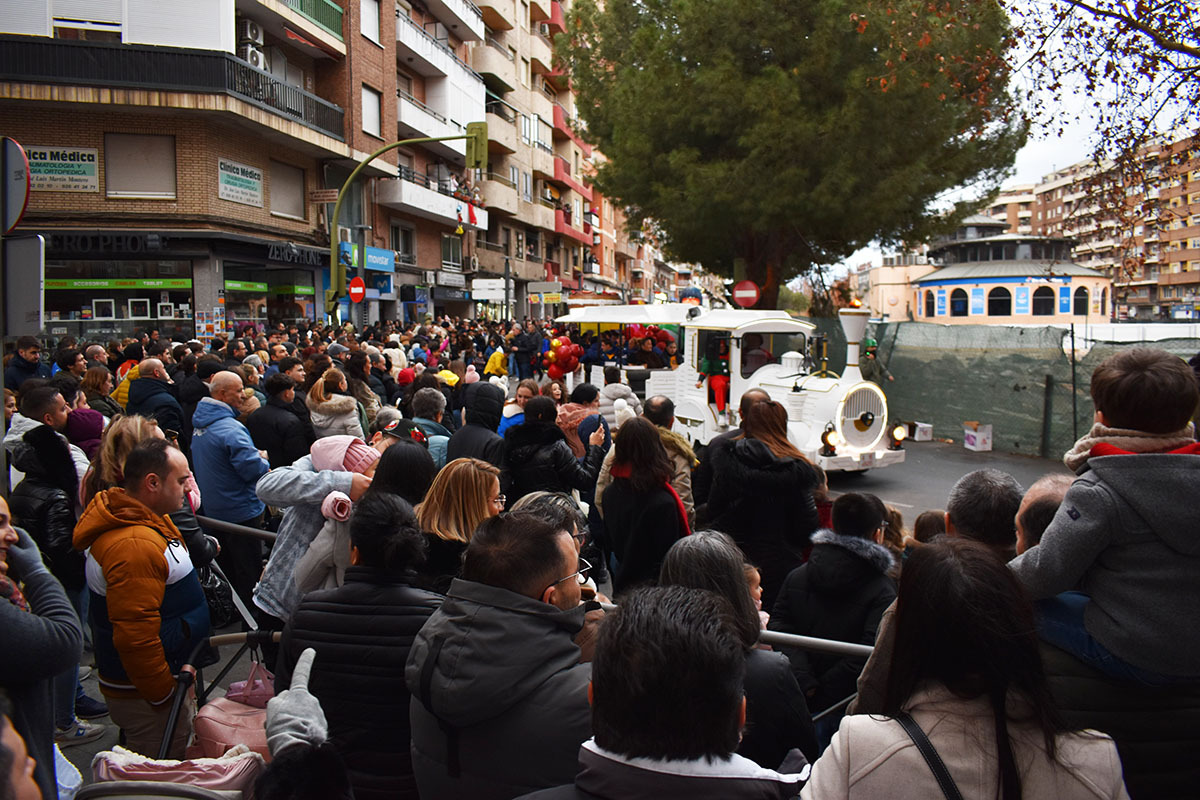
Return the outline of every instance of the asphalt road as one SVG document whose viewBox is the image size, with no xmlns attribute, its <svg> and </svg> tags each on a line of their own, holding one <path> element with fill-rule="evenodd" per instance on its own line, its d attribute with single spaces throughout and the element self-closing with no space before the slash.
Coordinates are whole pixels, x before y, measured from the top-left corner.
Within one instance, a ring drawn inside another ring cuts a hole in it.
<svg viewBox="0 0 1200 800">
<path fill-rule="evenodd" d="M 908 526 L 925 510 L 944 509 L 950 489 L 960 477 L 976 469 L 993 468 L 1012 474 L 1025 488 L 1047 472 L 1071 473 L 1061 462 L 1005 453 L 969 451 L 959 443 L 949 444 L 938 441 L 926 442 L 905 442 L 906 461 L 899 465 L 871 470 L 864 474 L 832 473 L 829 478 L 831 495 L 849 492 L 870 492 L 901 511 Z"/>
</svg>

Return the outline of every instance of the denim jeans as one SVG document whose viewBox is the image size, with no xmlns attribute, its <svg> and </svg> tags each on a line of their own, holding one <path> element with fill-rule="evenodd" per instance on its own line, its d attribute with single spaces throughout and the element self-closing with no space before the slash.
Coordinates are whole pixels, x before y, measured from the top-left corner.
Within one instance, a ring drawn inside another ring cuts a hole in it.
<svg viewBox="0 0 1200 800">
<path fill-rule="evenodd" d="M 1131 665 L 1113 654 L 1089 634 L 1084 624 L 1084 612 L 1091 599 L 1084 593 L 1071 591 L 1036 602 L 1036 621 L 1039 637 L 1045 641 L 1069 653 L 1088 665 L 1117 680 L 1151 686 L 1164 686 L 1184 682 L 1185 679 L 1162 675 Z"/>
<path fill-rule="evenodd" d="M 57 728 L 65 728 L 75 723 L 75 702 L 78 696 L 84 693 L 78 678 L 78 663 L 55 677 L 53 681 L 53 693 L 54 721 Z M 79 589 L 68 589 L 64 587 L 65 593 L 80 620 L 87 620 L 87 607 L 88 589 L 84 587 Z M 86 628 L 81 621 L 81 629 Z"/>
</svg>

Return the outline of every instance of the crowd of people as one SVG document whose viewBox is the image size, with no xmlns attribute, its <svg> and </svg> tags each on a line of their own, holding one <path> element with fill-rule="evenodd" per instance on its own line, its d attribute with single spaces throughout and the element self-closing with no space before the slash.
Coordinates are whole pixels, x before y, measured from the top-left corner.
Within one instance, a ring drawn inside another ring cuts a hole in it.
<svg viewBox="0 0 1200 800">
<path fill-rule="evenodd" d="M 214 561 L 261 628 L 282 631 L 267 727 L 274 757 L 258 798 L 769 797 L 1087 797 L 1166 796 L 1196 769 L 1137 721 L 1107 726 L 1102 704 L 1064 703 L 1063 687 L 1084 676 L 1113 691 L 1167 694 L 1186 707 L 1200 677 L 1198 551 L 1187 495 L 1200 461 L 1191 421 L 1200 393 L 1189 367 L 1161 351 L 1130 348 L 1104 362 L 1091 380 L 1097 424 L 1065 459 L 1079 477 L 1053 473 L 1025 490 L 1008 474 L 985 468 L 962 476 L 945 504 L 911 520 L 868 493 L 831 494 L 826 475 L 787 439 L 787 409 L 760 389 L 742 393 L 734 427 L 698 451 L 676 431 L 671 397 L 637 397 L 622 380 L 621 361 L 673 366 L 651 338 L 626 355 L 611 335 L 586 344 L 603 385 L 535 378 L 541 345 L 565 330 L 442 319 L 421 326 L 385 324 L 363 331 L 281 328 L 253 337 L 173 344 L 150 337 L 107 345 L 65 342 L 47 363 L 37 339 L 22 336 L 5 371 L 7 450 L 14 489 L 0 517 L 0 798 L 32 781 L 45 799 L 56 797 L 54 749 L 96 739 L 107 716 L 132 752 L 156 756 L 184 661 L 213 627 L 201 577 Z M 864 655 L 759 643 L 762 630 L 875 646 Z M 83 693 L 79 666 L 83 647 L 93 649 L 102 699 Z M 204 518 L 276 533 L 273 545 L 226 527 L 206 533 Z M 170 757 L 183 758 L 191 724 L 184 714 L 170 739 Z M 296 780 L 316 763 L 329 765 L 345 779 Z"/>
</svg>

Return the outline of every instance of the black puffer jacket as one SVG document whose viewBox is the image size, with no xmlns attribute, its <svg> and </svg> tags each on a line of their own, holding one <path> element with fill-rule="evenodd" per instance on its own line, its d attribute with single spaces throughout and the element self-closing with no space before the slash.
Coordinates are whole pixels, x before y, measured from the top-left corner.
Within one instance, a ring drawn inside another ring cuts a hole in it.
<svg viewBox="0 0 1200 800">
<path fill-rule="evenodd" d="M 815 535 L 809 561 L 788 576 L 773 607 L 769 624 L 770 630 L 867 645 L 874 644 L 882 615 L 896 597 L 896 586 L 887 573 L 895 563 L 888 550 L 875 542 L 826 530 Z M 810 706 L 815 711 L 822 710 L 854 693 L 866 659 L 782 647 L 791 661 L 796 680 L 807 695 L 812 691 Z"/>
<path fill-rule="evenodd" d="M 510 506 L 523 496 L 534 491 L 569 492 L 574 489 L 585 491 L 593 490 L 604 454 L 603 447 L 588 445 L 582 464 L 575 457 L 561 429 L 554 423 L 527 422 L 509 429 L 506 433 L 504 462 L 500 483 Z"/>
<path fill-rule="evenodd" d="M 771 607 L 785 577 L 802 562 L 802 553 L 812 535 L 821 525 L 812 493 L 817 484 L 817 475 L 809 463 L 798 459 L 776 458 L 764 442 L 753 439 L 741 439 L 712 453 L 713 480 L 704 519 L 698 521 L 698 529 L 706 520 L 708 527 L 728 533 L 741 548 L 749 561 L 761 569 L 764 608 Z"/>
<path fill-rule="evenodd" d="M 267 403 L 249 416 L 245 423 L 257 448 L 267 451 L 271 469 L 288 466 L 298 459 L 308 454 L 315 439 L 308 419 L 299 417 L 293 404 L 285 403 L 279 394 L 268 398 Z"/>
<path fill-rule="evenodd" d="M 783 654 L 755 648 L 747 654 L 744 686 L 747 705 L 747 725 L 737 752 L 768 769 L 778 769 L 792 748 L 801 750 L 811 764 L 820 756 L 814 725 L 808 705 L 791 671 L 788 659 Z"/>
<path fill-rule="evenodd" d="M 182 427 L 180 431 L 179 444 L 184 453 L 189 455 L 190 462 L 190 446 L 193 433 L 193 425 L 192 418 L 201 399 L 210 396 L 208 385 L 198 375 L 194 374 L 187 377 L 179 387 L 179 401 L 182 409 L 183 419 Z"/>
<path fill-rule="evenodd" d="M 417 633 L 442 602 L 441 596 L 411 587 L 409 576 L 353 565 L 347 569 L 343 587 L 306 594 L 283 634 L 274 686 L 277 693 L 289 687 L 293 668 L 303 649 L 313 647 L 317 653 L 308 687 L 320 701 L 328 719 L 331 742 L 346 761 L 357 800 L 417 798 L 410 755 L 409 692 L 405 682 L 405 664 Z"/>
<path fill-rule="evenodd" d="M 505 397 L 503 390 L 489 383 L 476 383 L 465 387 L 463 394 L 466 421 L 464 425 L 451 436 L 447 448 L 447 461 L 465 457 L 479 458 L 497 467 L 503 467 L 505 440 L 496 432 L 500 421 Z"/>
<path fill-rule="evenodd" d="M 78 590 L 84 587 L 84 554 L 73 547 L 73 530 L 76 522 L 75 503 L 78 496 L 78 478 L 68 444 L 51 428 L 41 423 L 29 430 L 13 451 L 13 467 L 25 473 L 25 479 L 12 490 L 10 505 L 14 523 L 26 529 L 39 547 L 50 570 L 66 589 Z"/>
</svg>

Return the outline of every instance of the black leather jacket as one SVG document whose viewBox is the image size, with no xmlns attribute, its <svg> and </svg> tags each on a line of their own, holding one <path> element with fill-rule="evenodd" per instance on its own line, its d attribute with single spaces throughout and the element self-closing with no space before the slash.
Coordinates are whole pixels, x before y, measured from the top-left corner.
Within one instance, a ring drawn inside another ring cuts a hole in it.
<svg viewBox="0 0 1200 800">
<path fill-rule="evenodd" d="M 504 463 L 501 479 L 502 490 L 506 495 L 510 505 L 525 494 L 535 491 L 555 491 L 570 492 L 573 488 L 585 493 L 593 490 L 604 454 L 603 447 L 588 445 L 582 463 L 576 459 L 561 429 L 553 423 L 526 422 L 506 430 Z"/>
</svg>

